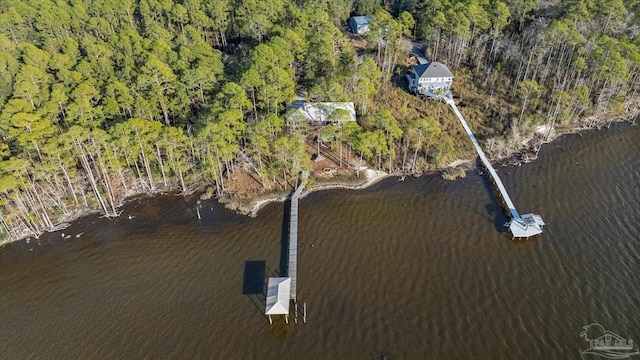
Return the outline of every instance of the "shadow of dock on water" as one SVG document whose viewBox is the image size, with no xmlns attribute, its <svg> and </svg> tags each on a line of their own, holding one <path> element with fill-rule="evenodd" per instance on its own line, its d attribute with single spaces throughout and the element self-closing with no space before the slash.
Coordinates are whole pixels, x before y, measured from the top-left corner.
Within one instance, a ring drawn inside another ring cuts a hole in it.
<svg viewBox="0 0 640 360">
<path fill-rule="evenodd" d="M 264 294 L 264 283 L 266 267 L 266 261 L 262 260 L 250 260 L 245 262 L 243 281 L 242 294 L 245 295 Z"/>
<path fill-rule="evenodd" d="M 262 306 L 264 302 L 266 290 L 265 289 L 266 260 L 249 260 L 245 262 L 242 289 L 242 294 L 247 296 L 251 301 L 259 313 L 262 314 L 264 310 Z"/>
<path fill-rule="evenodd" d="M 291 209 L 291 199 L 287 197 L 287 200 L 282 203 L 283 209 L 283 213 L 281 233 L 281 249 L 279 267 L 279 277 L 287 277 L 288 258 L 289 236 L 289 232 Z"/>
</svg>

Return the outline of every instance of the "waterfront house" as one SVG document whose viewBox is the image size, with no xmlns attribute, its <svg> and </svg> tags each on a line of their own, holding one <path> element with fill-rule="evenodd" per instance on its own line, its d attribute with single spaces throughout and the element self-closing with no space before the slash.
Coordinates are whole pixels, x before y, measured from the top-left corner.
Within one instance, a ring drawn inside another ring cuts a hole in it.
<svg viewBox="0 0 640 360">
<path fill-rule="evenodd" d="M 349 21 L 349 31 L 353 33 L 358 35 L 362 35 L 369 31 L 369 23 L 372 21 L 371 16 L 352 16 Z"/>
<path fill-rule="evenodd" d="M 431 63 L 422 64 L 415 66 L 411 72 L 407 76 L 410 91 L 425 96 L 435 96 L 435 95 L 448 93 L 451 87 L 452 81 L 454 76 L 447 67 L 446 65 L 438 62 L 429 62 Z"/>
</svg>

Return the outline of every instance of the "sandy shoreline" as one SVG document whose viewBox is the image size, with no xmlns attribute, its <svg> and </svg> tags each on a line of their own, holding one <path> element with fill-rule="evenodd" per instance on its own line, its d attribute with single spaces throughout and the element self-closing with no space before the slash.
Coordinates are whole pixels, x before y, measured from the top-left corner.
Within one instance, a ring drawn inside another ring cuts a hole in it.
<svg viewBox="0 0 640 360">
<path fill-rule="evenodd" d="M 366 180 L 364 184 L 356 185 L 342 184 L 312 185 L 309 189 L 305 189 L 299 198 L 303 198 L 309 194 L 318 191 L 334 189 L 341 189 L 360 190 L 369 187 L 390 176 L 394 176 L 382 171 L 378 171 L 370 169 L 364 170 Z M 290 195 L 284 195 L 286 196 L 272 197 L 261 199 L 257 199 L 251 209 L 249 215 L 252 217 L 256 217 L 260 209 L 269 203 L 274 202 L 284 202 Z"/>
</svg>

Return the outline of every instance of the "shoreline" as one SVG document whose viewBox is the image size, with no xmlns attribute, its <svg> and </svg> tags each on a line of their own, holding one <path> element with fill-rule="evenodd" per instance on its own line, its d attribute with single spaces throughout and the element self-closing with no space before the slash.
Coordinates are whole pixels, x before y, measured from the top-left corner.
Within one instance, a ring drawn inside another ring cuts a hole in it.
<svg viewBox="0 0 640 360">
<path fill-rule="evenodd" d="M 588 131 L 609 129 L 612 124 L 626 124 L 631 127 L 638 126 L 635 122 L 640 115 L 640 110 L 630 116 L 609 118 L 593 122 L 588 126 L 584 125 L 589 118 L 584 119 L 574 127 L 556 127 L 546 140 L 539 139 L 535 142 L 535 136 L 517 149 L 511 150 L 505 156 L 491 157 L 490 161 L 499 166 L 519 166 L 523 163 L 527 163 L 537 160 L 536 156 L 528 159 L 527 155 L 535 151 L 536 147 L 551 143 L 565 135 L 580 134 Z M 301 194 L 301 198 L 318 191 L 337 189 L 360 190 L 370 187 L 387 178 L 395 176 L 399 177 L 412 176 L 419 177 L 439 173 L 443 174 L 448 170 L 460 168 L 466 172 L 469 168 L 469 164 L 473 164 L 474 159 L 457 159 L 443 167 L 414 174 L 388 173 L 371 169 L 359 169 L 365 173 L 366 179 L 364 183 L 355 185 L 343 183 L 327 184 L 313 184 Z M 60 219 L 54 226 L 55 230 L 51 231 L 45 230 L 41 235 L 25 234 L 17 239 L 4 238 L 0 243 L 2 247 L 8 244 L 39 237 L 45 234 L 59 231 L 58 227 L 65 228 L 70 225 L 68 223 L 92 214 L 99 213 L 99 210 L 83 208 L 76 210 Z M 291 195 L 288 193 L 284 195 L 262 197 L 258 196 L 250 201 L 249 210 L 235 209 L 229 209 L 251 217 L 256 217 L 260 209 L 272 202 L 283 202 Z M 152 193 L 133 193 L 122 200 L 118 207 L 123 206 L 135 199 L 155 196 L 159 194 L 168 195 L 168 189 L 157 189 Z M 194 189 L 192 184 L 190 194 L 201 190 L 206 187 L 200 186 Z M 458 177 L 447 180 L 455 181 Z"/>
<path fill-rule="evenodd" d="M 356 185 L 344 184 L 314 184 L 309 189 L 305 189 L 299 197 L 303 198 L 312 193 L 320 191 L 335 189 L 362 190 L 369 187 L 385 179 L 396 175 L 387 173 L 383 171 L 380 171 L 369 169 L 360 170 L 365 173 L 366 179 L 364 183 Z M 259 210 L 268 204 L 274 202 L 284 202 L 291 194 L 286 194 L 288 195 L 278 197 L 258 198 L 254 201 L 251 210 L 248 214 L 251 217 L 257 217 Z"/>
<path fill-rule="evenodd" d="M 566 135 L 577 135 L 582 136 L 582 133 L 594 131 L 609 130 L 612 125 L 625 124 L 630 127 L 638 126 L 637 121 L 640 120 L 640 106 L 629 114 L 612 116 L 604 116 L 598 120 L 597 115 L 603 114 L 592 115 L 581 120 L 573 126 L 565 125 L 560 125 L 554 126 L 544 140 L 545 135 L 536 129 L 530 139 L 522 142 L 519 148 L 507 151 L 509 152 L 501 156 L 493 156 L 489 157 L 490 162 L 499 166 L 519 166 L 523 163 L 528 163 L 536 160 L 537 156 L 530 158 L 527 155 L 534 153 L 545 144 L 549 144 Z M 541 125 L 537 128 L 543 127 L 547 129 L 547 125 Z M 465 160 L 458 160 L 462 162 Z"/>
</svg>

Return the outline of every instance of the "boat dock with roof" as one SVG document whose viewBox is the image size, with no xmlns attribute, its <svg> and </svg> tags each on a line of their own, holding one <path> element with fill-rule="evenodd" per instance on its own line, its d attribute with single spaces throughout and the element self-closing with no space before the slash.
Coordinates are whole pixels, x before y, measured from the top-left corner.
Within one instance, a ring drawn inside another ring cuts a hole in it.
<svg viewBox="0 0 640 360">
<path fill-rule="evenodd" d="M 489 172 L 501 195 L 511 215 L 511 220 L 509 223 L 509 228 L 514 239 L 528 238 L 542 233 L 542 229 L 545 224 L 540 215 L 534 214 L 525 214 L 521 216 L 516 209 L 499 176 L 487 158 L 470 128 L 457 107 L 453 99 L 449 98 L 446 101 L 454 111 L 472 142 L 482 162 Z"/>
<path fill-rule="evenodd" d="M 294 192 L 291 197 L 291 202 L 288 244 L 288 264 L 286 277 L 277 277 L 269 278 L 268 282 L 267 291 L 265 313 L 268 317 L 271 324 L 272 320 L 271 315 L 284 315 L 287 324 L 290 311 L 290 301 L 293 300 L 294 304 L 294 314 L 296 322 L 298 313 L 297 302 L 297 265 L 298 206 L 299 198 L 306 184 L 307 178 L 307 173 L 303 171 L 301 182 Z M 303 321 L 306 322 L 306 303 L 304 306 Z"/>
</svg>

